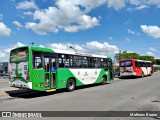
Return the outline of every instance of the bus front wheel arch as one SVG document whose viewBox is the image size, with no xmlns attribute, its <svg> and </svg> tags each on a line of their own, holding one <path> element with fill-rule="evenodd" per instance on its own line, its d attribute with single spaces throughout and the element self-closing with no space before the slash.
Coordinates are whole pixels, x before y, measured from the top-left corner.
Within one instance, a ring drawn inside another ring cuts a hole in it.
<svg viewBox="0 0 160 120">
<path fill-rule="evenodd" d="M 70 92 L 74 90 L 75 90 L 76 84 L 76 82 L 74 78 L 69 78 L 67 82 L 67 91 Z"/>
</svg>

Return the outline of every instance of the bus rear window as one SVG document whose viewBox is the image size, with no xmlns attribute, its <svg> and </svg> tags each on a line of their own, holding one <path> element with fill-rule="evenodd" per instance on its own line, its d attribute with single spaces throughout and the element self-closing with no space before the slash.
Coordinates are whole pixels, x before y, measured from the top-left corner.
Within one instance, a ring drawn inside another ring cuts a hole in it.
<svg viewBox="0 0 160 120">
<path fill-rule="evenodd" d="M 20 48 L 18 49 L 12 50 L 10 54 L 10 62 L 24 62 L 28 60 L 28 48 Z"/>
<path fill-rule="evenodd" d="M 120 63 L 120 67 L 128 67 L 132 66 L 132 61 L 130 60 L 126 61 L 121 61 Z"/>
</svg>

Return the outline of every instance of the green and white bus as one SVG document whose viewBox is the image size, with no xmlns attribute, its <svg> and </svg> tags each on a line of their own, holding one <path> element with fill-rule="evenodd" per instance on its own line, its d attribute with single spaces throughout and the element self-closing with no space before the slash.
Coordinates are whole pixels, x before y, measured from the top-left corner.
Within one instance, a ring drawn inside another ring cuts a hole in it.
<svg viewBox="0 0 160 120">
<path fill-rule="evenodd" d="M 85 85 L 99 83 L 105 84 L 106 82 L 110 82 L 113 78 L 112 60 L 111 57 L 107 56 L 96 55 L 90 54 L 85 53 L 73 52 L 58 50 L 54 50 L 50 48 L 45 48 L 33 46 L 22 46 L 24 47 L 19 47 L 12 50 L 11 50 L 10 54 L 9 67 L 9 80 L 10 86 L 15 87 L 22 88 L 26 88 L 34 90 L 43 91 L 55 91 L 56 89 L 67 88 L 68 91 L 72 91 L 74 90 L 76 86 L 80 86 Z"/>
</svg>

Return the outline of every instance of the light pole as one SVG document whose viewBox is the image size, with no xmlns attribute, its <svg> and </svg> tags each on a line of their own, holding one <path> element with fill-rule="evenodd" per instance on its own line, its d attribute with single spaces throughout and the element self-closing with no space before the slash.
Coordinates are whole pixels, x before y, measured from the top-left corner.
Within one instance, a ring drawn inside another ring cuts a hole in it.
<svg viewBox="0 0 160 120">
<path fill-rule="evenodd" d="M 72 49 L 75 51 L 76 53 L 77 51 L 77 50 L 71 46 L 68 47 Z"/>
<path fill-rule="evenodd" d="M 121 59 L 121 50 L 119 50 L 119 62 Z"/>
<path fill-rule="evenodd" d="M 34 42 L 29 43 L 33 46 L 34 44 Z"/>
</svg>

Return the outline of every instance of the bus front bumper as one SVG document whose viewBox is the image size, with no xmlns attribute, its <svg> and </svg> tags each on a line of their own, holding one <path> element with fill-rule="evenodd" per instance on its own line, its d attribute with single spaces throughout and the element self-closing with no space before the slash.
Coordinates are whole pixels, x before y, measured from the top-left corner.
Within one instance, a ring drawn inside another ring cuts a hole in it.
<svg viewBox="0 0 160 120">
<path fill-rule="evenodd" d="M 122 73 L 121 71 L 120 75 L 121 77 L 130 76 L 136 76 L 136 73 L 134 72 L 124 72 Z"/>
<path fill-rule="evenodd" d="M 11 87 L 24 88 L 32 89 L 32 82 L 25 83 L 25 82 L 20 81 L 16 81 L 10 82 L 9 80 L 9 83 Z"/>
</svg>

